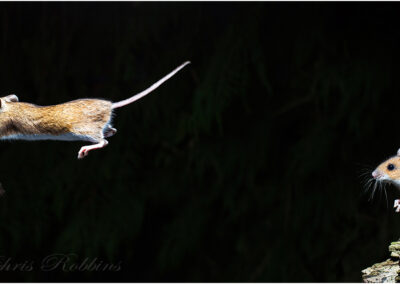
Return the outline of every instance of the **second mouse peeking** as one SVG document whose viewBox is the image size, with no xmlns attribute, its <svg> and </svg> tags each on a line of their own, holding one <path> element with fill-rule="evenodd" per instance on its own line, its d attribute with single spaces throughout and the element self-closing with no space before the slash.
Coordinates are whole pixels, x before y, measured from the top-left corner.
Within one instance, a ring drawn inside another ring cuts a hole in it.
<svg viewBox="0 0 400 284">
<path fill-rule="evenodd" d="M 191 62 L 187 61 L 178 67 L 145 90 L 131 97 L 116 103 L 107 100 L 99 99 L 80 99 L 56 105 L 48 106 L 38 106 L 33 104 L 21 102 L 15 94 L 0 98 L 0 139 L 41 140 L 85 141 L 91 142 L 94 144 L 81 147 L 78 153 L 78 159 L 84 158 L 92 150 L 103 148 L 108 144 L 106 138 L 113 135 L 118 131 L 111 124 L 112 113 L 114 109 L 130 104 L 150 93 L 173 76 Z"/>
</svg>

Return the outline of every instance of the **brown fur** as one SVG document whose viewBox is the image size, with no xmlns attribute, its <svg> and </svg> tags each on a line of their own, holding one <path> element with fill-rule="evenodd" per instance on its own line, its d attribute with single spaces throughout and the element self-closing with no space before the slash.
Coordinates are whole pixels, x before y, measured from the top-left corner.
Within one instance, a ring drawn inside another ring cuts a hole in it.
<svg viewBox="0 0 400 284">
<path fill-rule="evenodd" d="M 103 138 L 102 130 L 110 122 L 112 110 L 111 108 L 112 104 L 110 101 L 95 99 L 81 99 L 61 104 L 50 106 L 39 106 L 27 103 L 7 101 L 7 97 L 1 98 L 0 117 L 0 137 L 18 134 L 34 135 L 39 134 L 58 135 L 72 133 L 79 135 L 90 136 L 97 140 Z"/>
</svg>

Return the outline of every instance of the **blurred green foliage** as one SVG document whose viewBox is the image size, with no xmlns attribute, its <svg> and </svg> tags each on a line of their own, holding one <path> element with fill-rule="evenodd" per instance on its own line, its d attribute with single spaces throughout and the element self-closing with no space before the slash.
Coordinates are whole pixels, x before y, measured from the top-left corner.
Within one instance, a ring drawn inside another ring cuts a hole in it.
<svg viewBox="0 0 400 284">
<path fill-rule="evenodd" d="M 4 142 L 0 145 L 1 161 L 1 181 L 7 193 L 0 200 L 0 256 L 11 257 L 15 263 L 31 259 L 38 265 L 45 256 L 55 253 L 75 253 L 81 258 L 98 258 L 109 263 L 123 263 L 120 272 L 44 272 L 37 268 L 30 272 L 0 271 L 0 279 L 11 281 L 299 281 L 359 282 L 361 269 L 388 258 L 387 246 L 400 235 L 399 219 L 391 208 L 395 191 L 389 187 L 389 207 L 382 195 L 369 203 L 359 176 L 396 151 L 400 144 L 398 125 L 399 28 L 398 3 L 41 3 L 0 3 L 0 90 L 2 94 L 16 93 L 21 100 L 43 105 L 54 104 L 84 97 L 96 97 L 119 101 L 145 88 L 187 59 L 193 63 L 151 95 L 135 104 L 117 111 L 114 124 L 118 131 L 105 149 L 93 152 L 82 161 L 75 159 L 82 142 Z"/>
</svg>

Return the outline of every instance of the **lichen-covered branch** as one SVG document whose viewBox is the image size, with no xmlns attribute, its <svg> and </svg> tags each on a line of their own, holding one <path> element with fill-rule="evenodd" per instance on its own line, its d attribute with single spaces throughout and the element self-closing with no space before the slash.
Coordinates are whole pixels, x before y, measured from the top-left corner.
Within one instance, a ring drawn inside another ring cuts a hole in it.
<svg viewBox="0 0 400 284">
<path fill-rule="evenodd" d="M 400 241 L 390 243 L 392 244 L 389 247 L 389 252 L 391 253 L 390 258 L 383 262 L 375 264 L 363 270 L 362 271 L 362 277 L 363 281 L 367 283 L 388 282 L 400 282 L 400 274 L 399 276 L 400 269 L 399 265 L 400 251 Z"/>
</svg>

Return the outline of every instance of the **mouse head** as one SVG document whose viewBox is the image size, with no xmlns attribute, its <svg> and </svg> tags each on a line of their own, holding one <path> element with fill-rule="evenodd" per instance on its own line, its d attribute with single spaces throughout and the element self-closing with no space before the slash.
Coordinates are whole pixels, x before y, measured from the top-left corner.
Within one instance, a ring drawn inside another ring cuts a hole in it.
<svg viewBox="0 0 400 284">
<path fill-rule="evenodd" d="M 372 173 L 372 177 L 377 181 L 386 181 L 393 182 L 400 186 L 400 156 L 393 156 L 380 164 Z"/>
<path fill-rule="evenodd" d="M 16 102 L 20 101 L 19 100 L 18 97 L 14 94 L 13 94 L 3 97 L 0 98 L 0 108 L 3 107 L 3 103 Z"/>
</svg>

